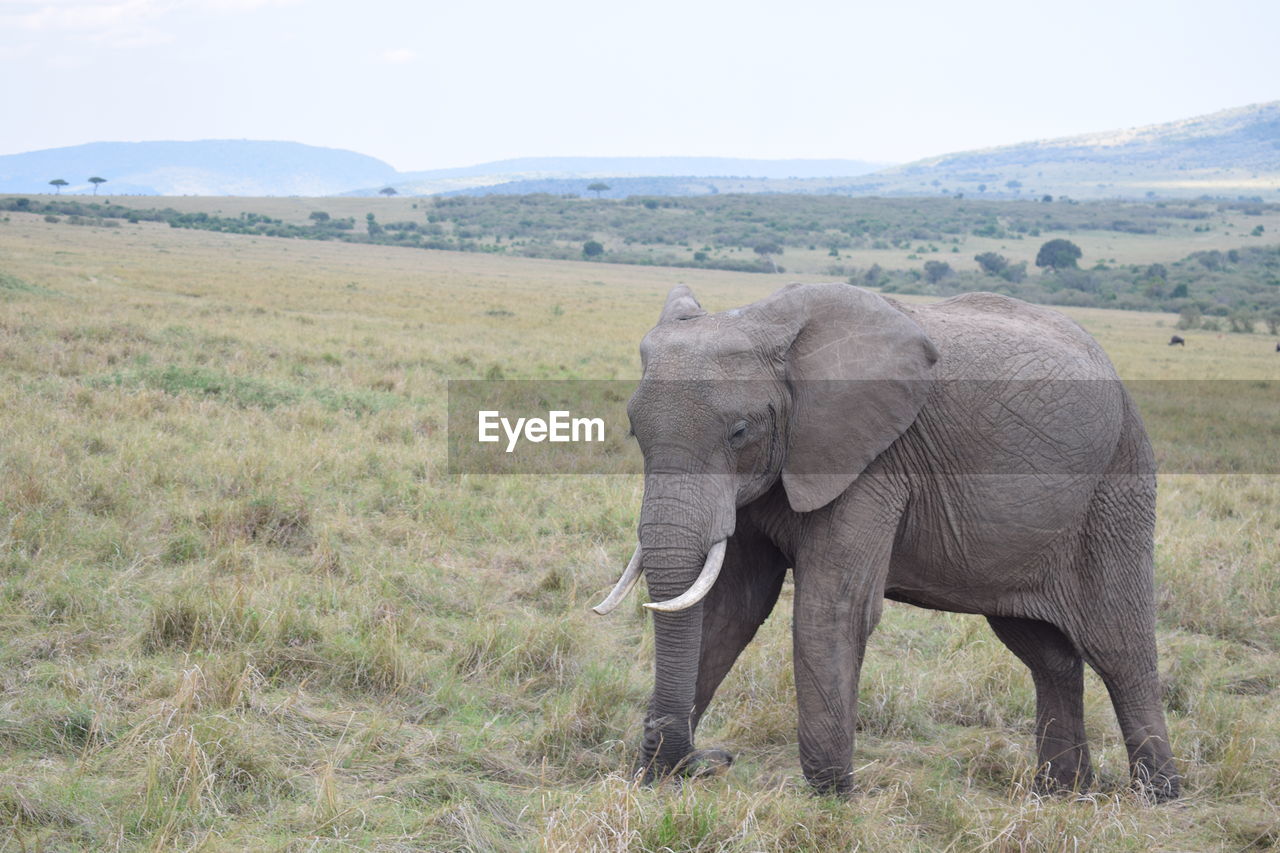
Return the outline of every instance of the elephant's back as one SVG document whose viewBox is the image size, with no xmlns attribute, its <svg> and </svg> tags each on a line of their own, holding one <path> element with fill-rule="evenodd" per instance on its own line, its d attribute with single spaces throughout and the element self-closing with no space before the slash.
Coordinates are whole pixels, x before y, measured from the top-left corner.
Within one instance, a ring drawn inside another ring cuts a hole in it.
<svg viewBox="0 0 1280 853">
<path fill-rule="evenodd" d="M 992 293 L 970 293 L 928 306 L 916 306 L 913 315 L 933 340 L 941 356 L 933 372 L 934 387 L 921 418 L 923 427 L 933 419 L 970 451 L 960 467 L 967 471 L 1076 474 L 1094 473 L 1107 462 L 1123 431 L 1128 403 L 1119 379 L 1104 351 L 1083 328 L 1056 311 Z"/>
<path fill-rule="evenodd" d="M 1095 340 L 1077 323 L 1055 310 L 994 293 L 976 292 L 957 296 L 939 303 L 922 306 L 899 306 L 922 326 L 938 348 L 941 358 L 935 366 L 935 377 L 941 379 L 971 379 L 1032 380 L 1036 379 L 1115 380 L 1117 375 L 1108 357 Z"/>
</svg>

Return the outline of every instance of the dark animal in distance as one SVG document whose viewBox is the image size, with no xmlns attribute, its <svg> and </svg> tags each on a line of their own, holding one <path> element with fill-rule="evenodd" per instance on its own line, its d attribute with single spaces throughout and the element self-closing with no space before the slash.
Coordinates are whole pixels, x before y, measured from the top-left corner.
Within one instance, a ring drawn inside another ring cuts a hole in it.
<svg viewBox="0 0 1280 853">
<path fill-rule="evenodd" d="M 1182 337 L 1177 335 L 1173 335 L 1170 340 L 1169 343 L 1170 346 L 1177 345 L 1185 345 L 1185 341 Z"/>
</svg>

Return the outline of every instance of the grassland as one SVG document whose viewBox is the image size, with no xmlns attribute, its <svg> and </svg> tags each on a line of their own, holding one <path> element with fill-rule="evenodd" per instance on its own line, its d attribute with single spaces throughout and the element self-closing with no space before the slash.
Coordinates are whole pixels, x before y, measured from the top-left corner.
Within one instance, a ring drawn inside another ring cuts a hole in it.
<svg viewBox="0 0 1280 853">
<path fill-rule="evenodd" d="M 637 375 L 636 345 L 674 281 L 688 282 L 712 311 L 771 293 L 780 278 L 270 239 L 140 225 L 73 228 L 14 213 L 0 232 L 0 850 L 151 850 L 1227 850 L 1280 848 L 1280 590 L 1274 544 L 1280 533 L 1280 477 L 1255 474 L 1165 474 L 1161 482 L 1157 544 L 1162 675 L 1175 750 L 1188 778 L 1183 801 L 1153 808 L 1125 789 L 1124 750 L 1101 682 L 1089 676 L 1086 721 L 1105 789 L 1080 801 L 1031 795 L 1033 694 L 1029 676 L 979 619 L 889 604 L 866 657 L 857 754 L 861 793 L 848 804 L 809 796 L 798 773 L 789 649 L 790 590 L 724 685 L 699 735 L 739 755 L 728 776 L 683 787 L 635 788 L 625 778 L 650 682 L 652 635 L 637 602 L 604 622 L 586 610 L 614 580 L 629 551 L 641 485 L 631 477 L 458 477 L 445 473 L 445 380 L 452 378 L 625 378 Z M 1264 391 L 1280 382 L 1280 360 L 1268 335 L 1199 335 L 1185 348 L 1167 348 L 1170 315 L 1072 309 L 1130 379 L 1242 379 Z M 1238 415 L 1275 430 L 1274 393 L 1257 404 L 1214 398 L 1156 433 L 1161 456 L 1180 472 L 1217 446 Z"/>
</svg>

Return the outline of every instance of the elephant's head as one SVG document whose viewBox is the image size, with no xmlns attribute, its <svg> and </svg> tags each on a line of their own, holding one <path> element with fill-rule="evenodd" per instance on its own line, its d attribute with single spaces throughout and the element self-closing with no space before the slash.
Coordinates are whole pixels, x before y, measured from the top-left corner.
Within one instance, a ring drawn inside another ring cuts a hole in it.
<svg viewBox="0 0 1280 853">
<path fill-rule="evenodd" d="M 655 620 L 656 678 L 646 726 L 645 757 L 661 770 L 677 766 L 692 750 L 692 719 L 701 643 L 703 599 L 714 586 L 740 508 L 765 494 L 781 479 L 791 511 L 814 512 L 835 500 L 871 462 L 911 425 L 924 401 L 926 380 L 938 355 L 920 326 L 880 296 L 845 284 L 793 285 L 751 306 L 708 315 L 684 285 L 672 289 L 657 325 L 640 344 L 644 375 L 628 406 L 632 429 L 644 455 L 645 489 L 638 530 L 640 544 L 620 583 L 596 611 L 611 610 L 643 572 L 648 584 Z"/>
</svg>

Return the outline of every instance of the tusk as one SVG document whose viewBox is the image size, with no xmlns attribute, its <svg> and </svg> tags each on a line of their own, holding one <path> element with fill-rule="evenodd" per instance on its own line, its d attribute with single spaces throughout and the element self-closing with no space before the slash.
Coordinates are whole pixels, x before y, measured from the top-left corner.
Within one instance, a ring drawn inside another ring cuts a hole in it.
<svg viewBox="0 0 1280 853">
<path fill-rule="evenodd" d="M 623 599 L 628 595 L 639 579 L 641 574 L 641 548 L 638 544 L 632 557 L 618 582 L 606 598 L 591 610 L 600 615 L 605 615 L 614 610 Z"/>
<path fill-rule="evenodd" d="M 700 602 L 708 593 L 714 584 L 722 567 L 728 540 L 720 540 L 710 549 L 700 575 L 686 592 L 676 598 L 661 602 L 650 602 L 643 605 L 647 608 L 664 612 L 672 612 L 684 610 Z"/>
</svg>

